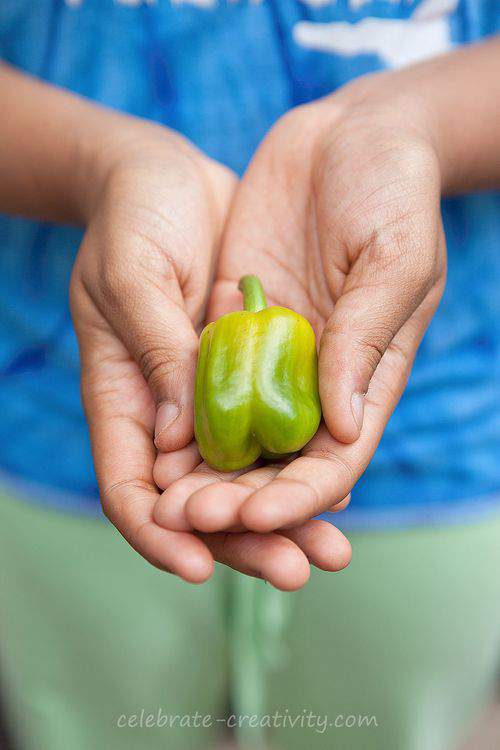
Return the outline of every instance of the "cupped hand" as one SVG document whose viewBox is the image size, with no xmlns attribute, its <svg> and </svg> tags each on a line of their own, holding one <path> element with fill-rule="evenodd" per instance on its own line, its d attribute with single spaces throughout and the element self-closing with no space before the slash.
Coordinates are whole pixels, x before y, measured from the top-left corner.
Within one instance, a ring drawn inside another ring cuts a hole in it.
<svg viewBox="0 0 500 750">
<path fill-rule="evenodd" d="M 157 524 L 152 514 L 160 495 L 152 472 L 158 448 L 172 457 L 171 468 L 178 473 L 183 471 L 183 456 L 193 438 L 193 382 L 198 346 L 197 328 L 203 319 L 221 236 L 236 182 L 230 171 L 206 158 L 182 138 L 157 126 L 136 124 L 116 133 L 102 150 L 93 176 L 100 187 L 90 213 L 87 230 L 77 258 L 71 282 L 71 306 L 81 354 L 83 401 L 90 429 L 92 449 L 104 512 L 131 545 L 152 564 L 192 582 L 202 582 L 211 576 L 214 558 L 246 573 L 262 576 L 281 589 L 294 589 L 304 584 L 309 574 L 309 558 L 329 567 L 341 565 L 330 544 L 332 533 L 326 525 L 305 528 L 289 537 L 248 532 L 228 537 L 224 533 L 206 536 L 166 529 Z"/>
<path fill-rule="evenodd" d="M 383 75 L 350 87 L 340 94 L 294 110 L 281 119 L 262 144 L 237 191 L 229 218 L 208 313 L 211 320 L 230 310 L 242 308 L 237 282 L 243 274 L 258 273 L 270 303 L 292 308 L 310 319 L 319 340 L 319 377 L 324 423 L 309 444 L 289 464 L 252 469 L 230 481 L 220 481 L 216 474 L 195 468 L 200 460 L 194 445 L 185 449 L 182 459 L 184 478 L 172 471 L 173 456 L 159 456 L 156 469 L 160 484 L 168 488 L 155 508 L 155 520 L 166 528 L 195 529 L 205 532 L 248 529 L 260 533 L 292 530 L 328 509 L 344 507 L 348 494 L 369 463 L 390 416 L 403 392 L 417 348 L 442 294 L 445 277 L 445 245 L 440 212 L 440 170 L 425 115 L 418 102 L 402 95 L 397 98 Z"/>
</svg>

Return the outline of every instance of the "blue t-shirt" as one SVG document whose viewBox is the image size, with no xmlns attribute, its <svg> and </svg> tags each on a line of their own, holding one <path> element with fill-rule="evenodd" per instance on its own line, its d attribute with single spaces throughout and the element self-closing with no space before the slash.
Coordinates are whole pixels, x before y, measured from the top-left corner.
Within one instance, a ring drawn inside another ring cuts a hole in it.
<svg viewBox="0 0 500 750">
<path fill-rule="evenodd" d="M 0 6 L 0 57 L 22 69 L 107 105 L 160 122 L 181 132 L 211 156 L 242 173 L 269 127 L 289 108 L 330 93 L 354 77 L 386 67 L 400 67 L 500 31 L 498 0 L 245 0 L 2 0 Z M 489 193 L 449 199 L 442 204 L 449 255 L 449 278 L 444 298 L 419 351 L 408 388 L 388 426 L 375 458 L 354 490 L 352 505 L 341 521 L 352 526 L 418 523 L 474 517 L 500 507 L 500 194 Z M 98 511 L 98 494 L 93 472 L 87 430 L 80 403 L 78 351 L 68 309 L 68 281 L 82 232 L 73 229 L 0 216 L 0 482 L 34 499 L 74 510 Z"/>
</svg>

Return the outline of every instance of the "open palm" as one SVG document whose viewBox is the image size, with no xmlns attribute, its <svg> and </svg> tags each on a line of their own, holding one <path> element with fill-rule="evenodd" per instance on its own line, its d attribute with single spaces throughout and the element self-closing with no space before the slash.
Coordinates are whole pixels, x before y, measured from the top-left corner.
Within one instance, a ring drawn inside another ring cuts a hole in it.
<svg viewBox="0 0 500 750">
<path fill-rule="evenodd" d="M 193 438 L 193 387 L 198 341 L 196 329 L 202 323 L 221 236 L 237 179 L 226 169 L 201 155 L 188 143 L 167 131 L 142 127 L 137 137 L 126 138 L 92 217 L 76 261 L 72 281 L 72 307 L 82 360 L 82 393 L 90 429 L 93 455 L 105 513 L 131 545 L 153 564 L 194 583 L 206 580 L 212 574 L 214 559 L 243 572 L 261 576 L 281 588 L 296 588 L 307 582 L 310 561 L 332 570 L 347 564 L 350 548 L 343 536 L 327 524 L 304 524 L 288 536 L 245 532 L 236 535 L 216 534 L 207 537 L 161 527 L 152 514 L 160 496 L 153 471 L 158 448 L 172 458 L 163 468 L 160 482 L 167 483 L 184 474 L 185 447 Z"/>
<path fill-rule="evenodd" d="M 260 148 L 239 187 L 230 214 L 209 311 L 210 319 L 242 306 L 237 281 L 245 273 L 259 274 L 270 303 L 292 308 L 310 319 L 320 342 L 319 374 L 324 423 L 302 453 L 286 465 L 252 469 L 237 477 L 220 477 L 203 468 L 203 482 L 192 473 L 174 483 L 164 494 L 155 511 L 156 520 L 167 528 L 197 529 L 204 532 L 247 529 L 262 533 L 293 528 L 327 509 L 340 509 L 373 455 L 384 428 L 404 388 L 418 345 L 439 301 L 445 279 L 445 247 L 440 215 L 440 176 L 432 146 L 411 129 L 387 115 L 385 110 L 360 105 L 340 106 L 330 98 L 289 112 L 273 129 Z M 200 462 L 194 444 L 183 455 L 187 472 Z M 156 465 L 160 483 L 163 457 Z"/>
</svg>

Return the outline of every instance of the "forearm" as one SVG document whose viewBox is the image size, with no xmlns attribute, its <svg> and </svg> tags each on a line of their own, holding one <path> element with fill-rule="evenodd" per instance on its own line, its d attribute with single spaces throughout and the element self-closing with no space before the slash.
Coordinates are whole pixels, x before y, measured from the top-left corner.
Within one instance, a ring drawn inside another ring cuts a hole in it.
<svg viewBox="0 0 500 750">
<path fill-rule="evenodd" d="M 63 90 L 41 82 L 6 65 L 0 65 L 0 104 L 4 113 L 0 120 L 0 212 L 48 220 L 81 224 L 85 223 L 99 194 L 109 168 L 125 140 L 135 133 L 135 129 L 147 127 L 142 121 L 106 109 Z"/>
<path fill-rule="evenodd" d="M 421 131 L 432 141 L 441 165 L 443 193 L 453 193 L 500 186 L 500 37 L 495 37 L 483 43 L 459 49 L 449 54 L 403 70 L 360 79 L 347 94 L 355 100 L 387 108 L 396 121 L 400 118 Z"/>
</svg>

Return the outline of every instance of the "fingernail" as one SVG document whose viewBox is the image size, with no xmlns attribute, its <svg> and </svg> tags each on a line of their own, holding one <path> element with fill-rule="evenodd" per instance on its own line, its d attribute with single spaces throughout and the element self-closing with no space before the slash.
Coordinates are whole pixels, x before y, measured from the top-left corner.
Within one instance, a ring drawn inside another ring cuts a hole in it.
<svg viewBox="0 0 500 750">
<path fill-rule="evenodd" d="M 155 440 L 159 437 L 162 432 L 166 429 L 176 420 L 180 413 L 180 409 L 176 403 L 165 402 L 160 405 L 157 411 L 155 426 Z"/>
<path fill-rule="evenodd" d="M 351 408 L 354 420 L 360 432 L 362 427 L 363 422 L 364 408 L 364 394 L 360 393 L 353 393 L 351 397 Z"/>
</svg>

